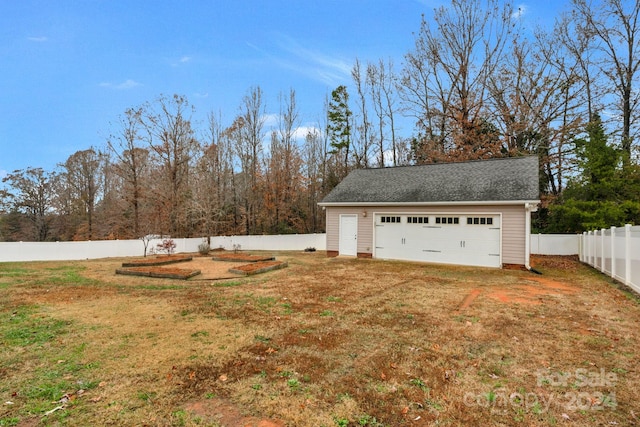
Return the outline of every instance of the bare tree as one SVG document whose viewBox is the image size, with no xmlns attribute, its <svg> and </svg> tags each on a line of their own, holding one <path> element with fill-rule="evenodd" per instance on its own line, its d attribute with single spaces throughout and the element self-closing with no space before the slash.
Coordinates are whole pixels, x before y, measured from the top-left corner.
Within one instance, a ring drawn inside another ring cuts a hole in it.
<svg viewBox="0 0 640 427">
<path fill-rule="evenodd" d="M 75 238 L 86 239 L 90 239 L 94 238 L 94 216 L 96 205 L 101 197 L 103 188 L 102 174 L 104 173 L 104 154 L 92 148 L 86 150 L 82 150 L 72 154 L 62 166 L 64 170 L 64 178 L 66 183 L 71 191 L 72 199 L 75 202 L 76 212 L 86 225 L 77 230 Z"/>
<path fill-rule="evenodd" d="M 352 78 L 356 89 L 359 114 L 355 117 L 360 119 L 359 123 L 354 123 L 354 128 L 359 132 L 359 138 L 352 138 L 354 156 L 356 161 L 356 167 L 361 168 L 365 168 L 369 167 L 369 149 L 373 138 L 372 131 L 372 125 L 369 119 L 369 115 L 367 103 L 367 96 L 369 92 L 366 71 L 361 69 L 360 61 L 356 58 L 355 63 L 351 71 Z"/>
<path fill-rule="evenodd" d="M 385 165 L 385 153 L 389 150 L 392 156 L 391 160 L 394 166 L 398 165 L 398 149 L 397 144 L 395 116 L 396 112 L 396 92 L 395 94 L 396 81 L 393 71 L 393 63 L 390 59 L 386 65 L 383 60 L 379 60 L 378 65 L 370 63 L 367 66 L 366 75 L 367 83 L 374 108 L 378 121 L 377 128 L 378 126 L 377 135 L 378 165 L 381 167 Z M 389 146 L 384 144 L 389 138 Z"/>
<path fill-rule="evenodd" d="M 124 227 L 132 229 L 133 237 L 140 237 L 142 208 L 146 190 L 148 185 L 149 149 L 142 146 L 143 138 L 141 125 L 144 112 L 142 108 L 126 110 L 123 116 L 119 117 L 119 130 L 108 138 L 107 144 L 116 161 L 113 165 L 114 172 L 122 181 L 122 191 L 121 196 L 125 202 L 125 212 L 131 212 L 130 219 L 132 227 Z"/>
<path fill-rule="evenodd" d="M 443 153 L 456 156 L 460 153 L 467 158 L 480 158 L 496 155 L 498 145 L 488 122 L 486 107 L 486 80 L 495 73 L 502 58 L 512 25 L 511 19 L 512 9 L 510 5 L 496 0 L 452 0 L 450 8 L 442 7 L 436 10 L 434 15 L 435 29 L 424 18 L 417 38 L 415 51 L 407 55 L 403 76 L 404 100 L 418 118 L 418 124 L 423 133 L 416 142 L 419 162 L 437 160 L 437 156 Z"/>
<path fill-rule="evenodd" d="M 324 226 L 324 217 L 318 210 L 318 203 L 324 195 L 322 192 L 323 183 L 322 182 L 324 166 L 326 159 L 326 144 L 322 134 L 318 128 L 309 131 L 306 136 L 303 153 L 304 174 L 306 186 L 307 210 L 309 213 L 307 220 L 306 232 L 317 232 L 322 230 Z"/>
<path fill-rule="evenodd" d="M 237 172 L 234 176 L 233 182 L 236 211 L 234 220 L 236 224 L 241 214 L 244 224 L 244 234 L 254 234 L 257 230 L 257 218 L 263 194 L 261 175 L 262 171 L 263 142 L 265 117 L 264 112 L 265 108 L 262 97 L 262 90 L 258 87 L 253 87 L 243 99 L 239 115 L 225 132 L 225 135 L 232 141 L 235 157 L 238 163 L 234 166 Z M 240 206 L 242 211 L 237 210 Z"/>
<path fill-rule="evenodd" d="M 620 114 L 622 119 L 622 125 L 620 131 L 621 146 L 626 153 L 628 160 L 631 156 L 632 149 L 638 128 L 634 124 L 638 115 L 640 96 L 637 87 L 640 74 L 640 2 L 636 1 L 612 0 L 601 0 L 594 5 L 591 1 L 583 0 L 571 0 L 577 11 L 577 15 L 582 21 L 587 35 L 593 35 L 598 42 L 594 46 L 602 55 L 599 62 L 600 69 L 609 82 L 603 95 L 611 94 L 615 100 L 611 105 L 612 109 Z"/>
<path fill-rule="evenodd" d="M 36 241 L 45 241 L 49 236 L 51 227 L 54 204 L 54 184 L 57 178 L 56 174 L 46 172 L 41 168 L 28 168 L 24 170 L 17 170 L 8 174 L 1 181 L 9 185 L 9 190 L 5 189 L 0 190 L 0 195 L 5 209 L 10 212 L 15 212 L 25 216 L 31 225 L 32 231 L 28 237 Z"/>
<path fill-rule="evenodd" d="M 164 220 L 163 234 L 178 235 L 187 235 L 190 231 L 188 212 L 189 213 L 190 194 L 189 179 L 192 163 L 200 148 L 191 123 L 192 108 L 185 96 L 175 95 L 171 98 L 162 96 L 152 105 L 146 106 L 143 124 L 146 130 L 146 136 L 151 152 L 155 155 L 159 168 L 155 181 L 156 186 L 153 193 L 156 203 L 156 211 Z"/>
<path fill-rule="evenodd" d="M 295 92 L 291 89 L 287 98 L 280 95 L 280 111 L 278 117 L 277 129 L 272 132 L 270 152 L 266 170 L 267 188 L 265 195 L 265 211 L 270 218 L 264 218 L 269 224 L 270 231 L 279 233 L 295 231 L 301 227 L 297 206 L 300 200 L 301 184 L 301 161 L 300 154 L 296 140 L 296 133 L 300 124 L 299 112 L 297 108 Z"/>
</svg>

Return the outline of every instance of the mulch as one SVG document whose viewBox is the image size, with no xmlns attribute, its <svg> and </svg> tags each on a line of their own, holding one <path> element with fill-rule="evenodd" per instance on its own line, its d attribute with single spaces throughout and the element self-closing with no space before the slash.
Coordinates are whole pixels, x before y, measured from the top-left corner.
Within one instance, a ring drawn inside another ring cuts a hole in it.
<svg viewBox="0 0 640 427">
<path fill-rule="evenodd" d="M 174 268 L 156 267 L 132 267 L 128 268 L 124 268 L 116 269 L 116 274 L 138 276 L 158 278 L 165 278 L 186 280 L 197 275 L 201 274 L 201 270 L 194 270 Z"/>
<path fill-rule="evenodd" d="M 159 257 L 132 261 L 122 263 L 122 267 L 137 267 L 158 266 L 165 265 L 182 262 L 191 261 L 193 257 L 189 256 L 163 256 Z"/>
<path fill-rule="evenodd" d="M 234 274 L 249 275 L 258 274 L 287 267 L 288 263 L 280 261 L 264 261 L 260 262 L 256 262 L 249 264 L 242 265 L 229 269 L 229 272 Z"/>
<path fill-rule="evenodd" d="M 215 261 L 241 262 L 254 262 L 271 261 L 275 260 L 275 257 L 271 256 L 257 255 L 253 255 L 241 253 L 221 253 L 213 256 L 212 259 Z"/>
</svg>

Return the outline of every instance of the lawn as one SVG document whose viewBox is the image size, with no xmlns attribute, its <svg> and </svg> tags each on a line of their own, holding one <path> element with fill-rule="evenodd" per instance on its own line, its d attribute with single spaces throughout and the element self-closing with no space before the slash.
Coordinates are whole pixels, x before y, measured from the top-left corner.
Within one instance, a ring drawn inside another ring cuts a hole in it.
<svg viewBox="0 0 640 427">
<path fill-rule="evenodd" d="M 640 346 L 640 300 L 595 271 L 569 258 L 541 257 L 534 262 L 541 275 L 526 272 L 359 259 L 326 258 L 323 253 L 280 252 L 275 256 L 289 267 L 255 276 L 177 280 L 115 275 L 124 259 L 66 262 L 0 263 L 0 426 L 70 425 L 229 426 L 460 426 L 493 425 L 551 426 L 638 425 L 640 416 L 638 357 Z"/>
</svg>

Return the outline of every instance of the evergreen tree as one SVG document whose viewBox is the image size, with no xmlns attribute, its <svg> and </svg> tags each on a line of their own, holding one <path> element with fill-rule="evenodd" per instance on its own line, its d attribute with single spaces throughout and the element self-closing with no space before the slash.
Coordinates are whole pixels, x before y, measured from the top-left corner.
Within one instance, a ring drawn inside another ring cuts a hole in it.
<svg viewBox="0 0 640 427">
<path fill-rule="evenodd" d="M 349 168 L 349 157 L 351 145 L 351 122 L 352 112 L 348 106 L 349 97 L 346 86 L 340 85 L 332 92 L 327 114 L 327 133 L 331 148 L 331 154 L 338 156 L 341 160 L 340 180 L 347 175 Z"/>
<path fill-rule="evenodd" d="M 571 181 L 563 194 L 549 209 L 549 223 L 545 231 L 550 232 L 580 232 L 613 226 L 621 226 L 627 223 L 640 223 L 640 170 L 636 166 L 623 168 L 623 150 L 610 145 L 599 115 L 596 114 L 586 128 L 587 138 L 575 140 L 577 161 L 581 174 Z"/>
</svg>

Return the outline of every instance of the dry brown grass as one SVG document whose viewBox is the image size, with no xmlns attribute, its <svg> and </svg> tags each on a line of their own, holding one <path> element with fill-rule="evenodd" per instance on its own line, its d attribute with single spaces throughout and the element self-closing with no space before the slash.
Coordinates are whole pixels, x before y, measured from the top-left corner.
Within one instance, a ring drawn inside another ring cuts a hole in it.
<svg viewBox="0 0 640 427">
<path fill-rule="evenodd" d="M 449 426 L 496 425 L 550 426 L 636 425 L 640 407 L 636 397 L 640 381 L 637 363 L 640 333 L 640 304 L 604 277 L 573 259 L 541 257 L 534 262 L 542 277 L 527 272 L 325 257 L 323 253 L 278 253 L 276 259 L 288 262 L 289 268 L 249 278 L 219 281 L 231 264 L 196 258 L 180 267 L 203 269 L 204 280 L 175 281 L 114 275 L 122 259 L 63 263 L 0 264 L 0 302 L 7 317 L 20 307 L 35 306 L 34 316 L 68 322 L 67 331 L 38 349 L 16 347 L 0 352 L 0 399 L 15 403 L 0 407 L 0 420 L 76 425 L 253 425 L 270 418 L 273 425 L 302 426 L 374 425 Z M 70 384 L 81 376 L 90 378 L 95 385 L 60 412 L 44 418 L 24 392 L 26 382 L 45 381 L 33 373 L 58 360 L 33 360 L 27 352 L 61 352 L 81 346 L 77 363 L 88 368 L 68 374 Z M 60 267 L 78 271 L 79 279 L 72 283 L 52 276 Z"/>
</svg>

